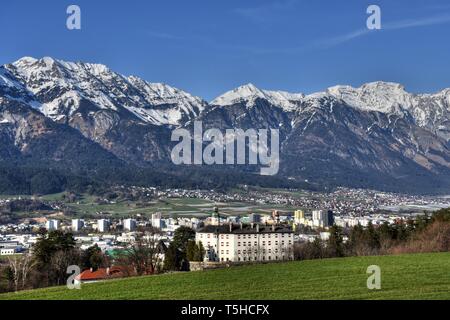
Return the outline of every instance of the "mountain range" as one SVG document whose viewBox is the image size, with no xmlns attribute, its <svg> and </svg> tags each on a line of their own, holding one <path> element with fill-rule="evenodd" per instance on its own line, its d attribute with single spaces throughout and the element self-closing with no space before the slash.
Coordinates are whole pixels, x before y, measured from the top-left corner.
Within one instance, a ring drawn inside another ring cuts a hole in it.
<svg viewBox="0 0 450 320">
<path fill-rule="evenodd" d="M 336 86 L 314 94 L 305 94 L 263 90 L 248 84 L 227 92 L 210 102 L 162 83 L 150 83 L 137 77 L 121 75 L 100 64 L 66 62 L 47 57 L 40 59 L 25 57 L 17 61 L 0 67 L 0 163 L 24 166 L 56 167 L 74 171 L 84 168 L 124 167 L 147 168 L 167 173 L 182 172 L 187 168 L 171 166 L 170 153 L 174 144 L 170 139 L 174 128 L 191 128 L 195 119 L 202 121 L 204 128 L 279 129 L 281 138 L 279 179 L 326 187 L 342 186 L 368 188 L 390 191 L 420 193 L 447 193 L 450 189 L 450 88 L 434 94 L 415 94 L 407 92 L 401 84 L 386 82 L 367 83 L 358 88 L 347 86 Z M 243 172 L 253 175 L 260 171 L 257 166 L 213 167 L 221 175 L 231 172 Z"/>
</svg>

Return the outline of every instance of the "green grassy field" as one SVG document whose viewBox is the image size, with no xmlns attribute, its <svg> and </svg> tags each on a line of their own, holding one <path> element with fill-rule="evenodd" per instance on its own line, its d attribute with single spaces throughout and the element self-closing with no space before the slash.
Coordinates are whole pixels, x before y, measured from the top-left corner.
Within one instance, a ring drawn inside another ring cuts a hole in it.
<svg viewBox="0 0 450 320">
<path fill-rule="evenodd" d="M 43 201 L 62 201 L 72 213 L 71 217 L 86 218 L 96 218 L 99 213 L 108 214 L 113 218 L 124 218 L 139 214 L 145 216 L 149 216 L 156 212 L 160 212 L 166 216 L 170 215 L 191 217 L 196 216 L 206 216 L 210 215 L 214 207 L 218 205 L 223 215 L 244 215 L 252 212 L 265 214 L 269 214 L 274 210 L 278 210 L 281 212 L 288 210 L 292 211 L 296 208 L 280 205 L 261 204 L 257 205 L 244 202 L 237 202 L 217 203 L 213 201 L 195 198 L 169 198 L 161 199 L 140 203 L 134 201 L 118 200 L 114 203 L 99 203 L 96 201 L 98 197 L 86 194 L 81 195 L 79 199 L 75 202 L 67 202 L 64 198 L 64 193 L 58 193 L 39 197 Z M 24 218 L 46 216 L 54 212 L 44 211 L 36 211 L 34 212 L 15 212 L 15 217 Z M 24 199 L 30 199 L 32 196 L 12 196 L 0 195 L 0 199 L 8 199 L 20 197 Z"/>
<path fill-rule="evenodd" d="M 245 300 L 264 299 L 450 299 L 450 253 L 437 253 L 394 256 L 363 257 L 307 261 L 237 267 L 226 269 L 197 272 L 170 274 L 137 278 L 133 278 L 83 285 L 81 290 L 72 290 L 62 287 L 0 295 L 0 299 L 71 299 L 173 299 L 177 300 L 190 299 L 241 299 Z M 368 290 L 366 284 L 368 276 L 366 270 L 369 265 L 377 265 L 381 267 L 382 290 Z"/>
</svg>

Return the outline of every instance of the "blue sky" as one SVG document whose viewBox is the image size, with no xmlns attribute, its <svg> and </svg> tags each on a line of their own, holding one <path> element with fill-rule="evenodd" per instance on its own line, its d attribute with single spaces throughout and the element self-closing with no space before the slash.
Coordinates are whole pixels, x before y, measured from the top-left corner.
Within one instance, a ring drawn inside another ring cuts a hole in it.
<svg viewBox="0 0 450 320">
<path fill-rule="evenodd" d="M 310 93 L 338 84 L 360 85 L 366 82 L 381 80 L 399 82 L 412 92 L 434 92 L 450 86 L 450 3 L 446 0 L 388 0 L 384 1 L 346 0 L 339 1 L 311 0 L 190 0 L 145 1 L 141 0 L 115 1 L 108 0 L 36 1 L 15 0 L 0 4 L 0 27 L 1 33 L 0 64 L 12 62 L 23 56 L 51 56 L 59 59 L 103 63 L 119 73 L 136 75 L 152 82 L 164 82 L 188 91 L 209 100 L 230 89 L 250 82 L 263 89 Z M 82 31 L 70 31 L 66 29 L 66 8 L 71 4 L 78 4 L 82 11 Z M 380 5 L 382 13 L 382 30 L 366 30 L 367 8 L 370 4 Z"/>
</svg>

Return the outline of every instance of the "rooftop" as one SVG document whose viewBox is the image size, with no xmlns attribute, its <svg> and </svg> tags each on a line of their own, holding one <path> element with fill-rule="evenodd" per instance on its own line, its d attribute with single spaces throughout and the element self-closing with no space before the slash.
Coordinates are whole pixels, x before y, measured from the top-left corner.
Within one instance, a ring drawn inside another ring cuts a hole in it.
<svg viewBox="0 0 450 320">
<path fill-rule="evenodd" d="M 245 225 L 234 224 L 231 225 L 231 231 L 229 224 L 219 225 L 221 226 L 210 225 L 206 226 L 198 230 L 198 233 L 209 233 L 232 234 L 241 234 L 272 233 L 294 233 L 290 227 L 283 225 L 277 225 L 273 226 L 271 225 L 259 224 L 259 231 L 257 228 L 257 224 L 253 224 L 253 229 L 251 224 L 243 224 Z"/>
</svg>

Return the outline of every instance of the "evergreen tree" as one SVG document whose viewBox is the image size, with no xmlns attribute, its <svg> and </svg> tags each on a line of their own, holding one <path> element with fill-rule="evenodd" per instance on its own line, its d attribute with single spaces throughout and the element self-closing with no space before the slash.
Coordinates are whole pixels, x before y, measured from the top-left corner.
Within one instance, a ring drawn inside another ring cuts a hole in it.
<svg viewBox="0 0 450 320">
<path fill-rule="evenodd" d="M 343 237 L 342 228 L 339 227 L 335 225 L 334 225 L 330 228 L 329 233 L 330 231 L 330 236 L 327 242 L 327 246 L 328 252 L 331 257 L 343 257 L 344 255 Z"/>
<path fill-rule="evenodd" d="M 165 254 L 164 265 L 164 270 L 169 271 L 180 271 L 182 266 L 182 262 L 183 258 L 181 253 L 173 242 L 169 245 L 169 246 Z"/>
</svg>

